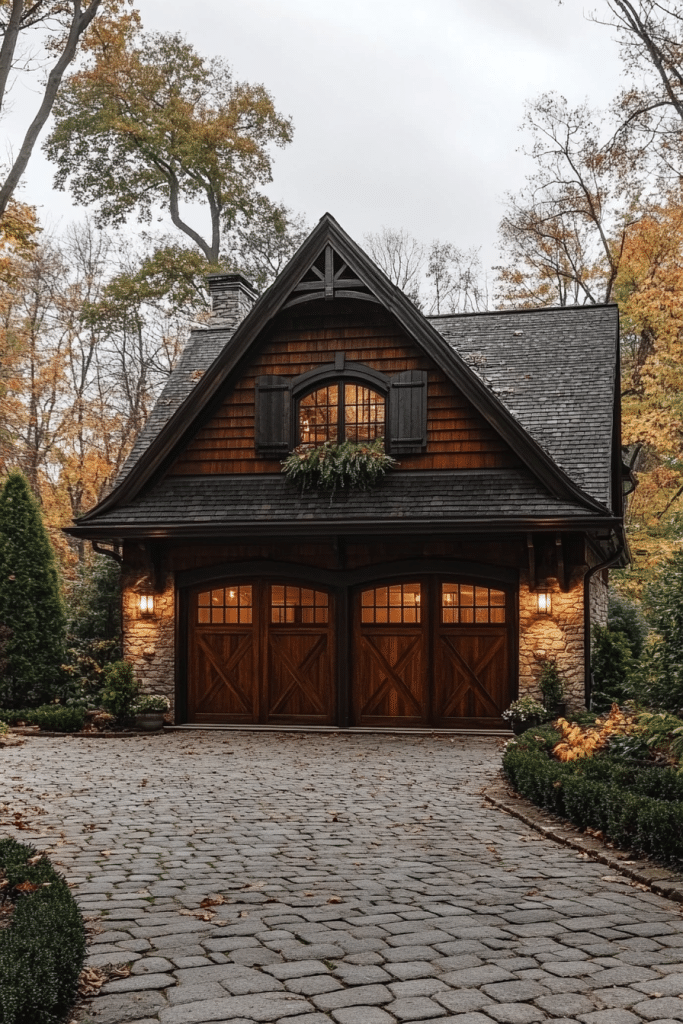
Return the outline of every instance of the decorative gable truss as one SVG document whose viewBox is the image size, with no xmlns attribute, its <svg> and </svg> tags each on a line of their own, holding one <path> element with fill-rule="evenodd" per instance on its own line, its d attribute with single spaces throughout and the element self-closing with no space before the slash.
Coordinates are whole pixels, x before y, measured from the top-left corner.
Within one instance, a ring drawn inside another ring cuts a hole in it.
<svg viewBox="0 0 683 1024">
<path fill-rule="evenodd" d="M 307 302 L 323 298 L 328 301 L 337 298 L 346 298 L 371 302 L 379 304 L 379 300 L 368 287 L 343 260 L 330 244 L 327 244 L 315 261 L 292 290 L 292 297 L 281 307 L 285 309 Z"/>
</svg>

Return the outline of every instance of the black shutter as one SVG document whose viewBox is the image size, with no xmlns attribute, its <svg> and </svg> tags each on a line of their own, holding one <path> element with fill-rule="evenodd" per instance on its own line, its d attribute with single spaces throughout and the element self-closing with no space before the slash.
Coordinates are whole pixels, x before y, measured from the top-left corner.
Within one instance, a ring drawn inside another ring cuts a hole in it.
<svg viewBox="0 0 683 1024">
<path fill-rule="evenodd" d="M 289 379 L 279 376 L 261 376 L 256 378 L 255 387 L 255 444 L 257 452 L 262 455 L 281 456 L 289 454 L 291 445 L 291 429 L 290 425 L 291 407 L 291 392 Z"/>
<path fill-rule="evenodd" d="M 394 454 L 409 454 L 420 453 L 427 443 L 427 373 L 423 371 L 405 371 L 391 378 L 389 397 L 389 450 Z"/>
</svg>

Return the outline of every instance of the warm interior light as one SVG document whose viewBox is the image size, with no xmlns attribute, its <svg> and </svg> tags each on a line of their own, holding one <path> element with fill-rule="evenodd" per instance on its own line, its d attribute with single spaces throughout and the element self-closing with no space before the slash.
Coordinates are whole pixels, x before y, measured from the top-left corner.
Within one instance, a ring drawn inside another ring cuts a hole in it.
<svg viewBox="0 0 683 1024">
<path fill-rule="evenodd" d="M 538 592 L 537 596 L 538 606 L 538 612 L 542 614 L 550 614 L 551 610 L 551 595 L 547 592 Z"/>
<path fill-rule="evenodd" d="M 154 600 L 152 594 L 140 594 L 140 611 L 143 616 L 149 616 L 153 614 L 154 610 Z"/>
</svg>

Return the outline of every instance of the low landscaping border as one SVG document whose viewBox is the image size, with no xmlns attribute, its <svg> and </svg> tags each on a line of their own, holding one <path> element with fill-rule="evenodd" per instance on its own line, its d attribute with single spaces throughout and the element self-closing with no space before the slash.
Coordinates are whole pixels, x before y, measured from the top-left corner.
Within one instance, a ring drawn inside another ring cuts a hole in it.
<svg viewBox="0 0 683 1024">
<path fill-rule="evenodd" d="M 6 927 L 0 929 L 0 1024 L 58 1024 L 76 1001 L 78 981 L 86 955 L 86 933 L 82 916 L 65 880 L 55 869 L 47 857 L 38 853 L 34 847 L 6 837 L 0 843 L 0 909 L 9 919 Z"/>
<path fill-rule="evenodd" d="M 620 848 L 642 854 L 679 867 L 683 864 L 683 775 L 675 768 L 646 767 L 628 764 L 609 756 L 585 757 L 569 762 L 559 762 L 550 757 L 550 749 L 557 736 L 551 729 L 531 730 L 507 745 L 503 758 L 503 772 L 516 791 L 536 805 L 562 817 L 581 828 L 593 828 Z"/>
</svg>

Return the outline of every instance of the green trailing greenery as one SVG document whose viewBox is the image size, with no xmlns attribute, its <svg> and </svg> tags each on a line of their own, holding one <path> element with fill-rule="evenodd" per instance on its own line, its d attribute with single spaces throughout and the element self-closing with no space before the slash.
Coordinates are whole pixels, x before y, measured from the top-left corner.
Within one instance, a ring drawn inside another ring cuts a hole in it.
<svg viewBox="0 0 683 1024">
<path fill-rule="evenodd" d="M 5 627 L 2 656 L 5 667 L 0 682 L 0 703 L 10 707 L 38 704 L 55 696 L 61 683 L 65 646 L 65 612 L 54 553 L 37 504 L 23 475 L 15 471 L 10 473 L 0 494 L 0 625 Z"/>
<path fill-rule="evenodd" d="M 139 695 L 139 684 L 134 675 L 132 665 L 124 661 L 118 661 L 106 666 L 104 673 L 105 683 L 100 695 L 100 705 L 114 716 L 119 722 L 131 716 Z"/>
<path fill-rule="evenodd" d="M 13 908 L 8 926 L 0 931 L 0 1024 L 58 1024 L 76 1000 L 78 979 L 85 960 L 86 938 L 82 916 L 65 880 L 53 867 L 47 857 L 38 855 L 34 847 L 6 838 L 0 842 L 0 878 L 4 884 L 0 896 L 4 905 L 11 904 Z"/>
<path fill-rule="evenodd" d="M 282 463 L 282 471 L 288 480 L 304 491 L 314 488 L 331 492 L 347 489 L 367 490 L 377 485 L 396 461 L 385 452 L 383 437 L 371 442 L 327 442 L 318 446 L 300 445 Z"/>
<path fill-rule="evenodd" d="M 649 767 L 631 763 L 611 754 L 584 758 L 562 763 L 550 757 L 550 750 L 560 738 L 559 733 L 547 727 L 543 729 L 533 728 L 508 744 L 503 757 L 503 770 L 515 790 L 535 804 L 570 821 L 578 827 L 596 829 L 616 845 L 638 854 L 651 856 L 668 863 L 683 864 L 683 776 L 678 767 Z"/>
</svg>

